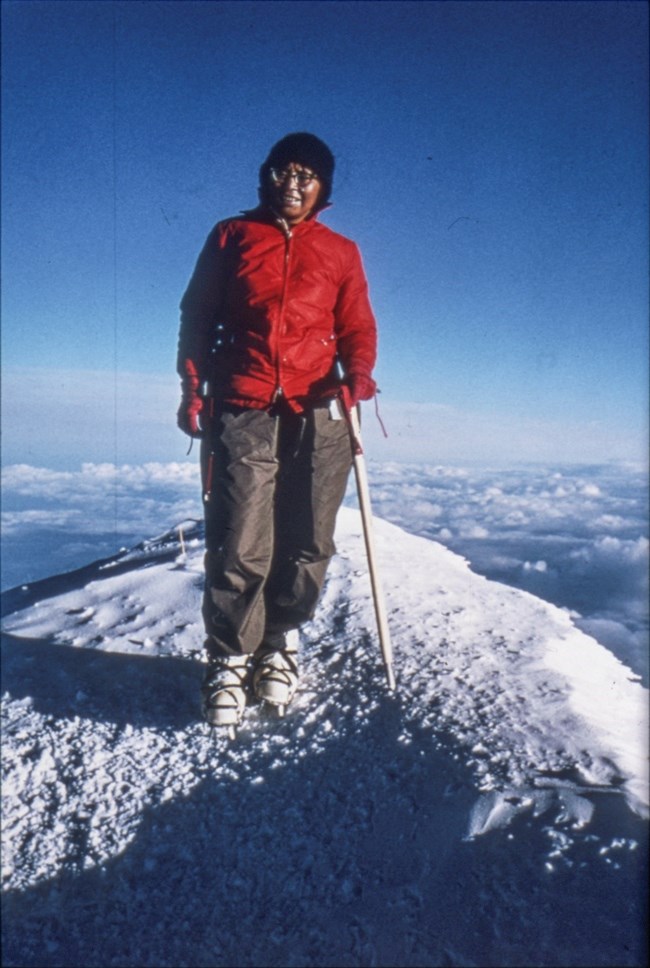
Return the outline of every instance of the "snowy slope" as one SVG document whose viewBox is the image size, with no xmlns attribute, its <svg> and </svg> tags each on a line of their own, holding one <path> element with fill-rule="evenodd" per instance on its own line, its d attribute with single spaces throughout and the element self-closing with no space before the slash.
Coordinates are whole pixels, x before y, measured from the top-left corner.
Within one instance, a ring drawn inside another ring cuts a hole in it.
<svg viewBox="0 0 650 968">
<path fill-rule="evenodd" d="M 515 942 L 489 912 L 488 872 L 473 875 L 482 892 L 483 934 L 472 939 L 473 916 L 462 901 L 444 914 L 453 942 L 432 921 L 426 904 L 440 864 L 470 849 L 477 858 L 516 836 L 543 837 L 525 868 L 527 881 L 571 868 L 589 843 L 603 870 L 629 876 L 647 813 L 647 691 L 611 653 L 574 627 L 566 613 L 523 592 L 483 579 L 444 547 L 376 520 L 376 537 L 394 649 L 398 693 L 387 694 L 376 637 L 359 514 L 346 508 L 339 514 L 336 555 L 316 619 L 303 631 L 301 688 L 284 722 L 251 707 L 235 744 L 211 736 L 198 720 L 201 632 L 202 545 L 200 527 L 192 521 L 115 559 L 6 595 L 3 650 L 4 768 L 3 882 L 10 901 L 6 964 L 579 964 L 556 954 L 562 945 L 589 950 L 590 938 L 544 934 L 526 962 L 530 934 Z M 147 890 L 161 902 L 206 887 L 219 911 L 239 919 L 227 930 L 209 913 L 205 938 L 183 906 L 186 927 L 154 930 Z M 114 913 L 103 951 L 89 961 L 90 934 L 75 914 L 105 900 L 108 871 L 115 911 L 139 909 L 140 931 L 125 963 L 125 927 Z M 626 883 L 627 942 L 614 940 L 618 964 L 635 964 L 639 949 L 633 885 Z M 181 805 L 193 807 L 188 826 L 151 819 Z M 293 904 L 288 924 L 275 908 L 278 892 Z M 385 923 L 388 907 L 401 904 L 392 914 L 409 918 L 397 929 Z M 203 885 L 184 881 L 200 871 Z M 262 916 L 265 941 L 254 929 Z M 349 911 L 345 933 L 338 913 Z M 179 948 L 185 930 L 194 940 Z M 610 903 L 604 926 L 617 912 Z"/>
</svg>

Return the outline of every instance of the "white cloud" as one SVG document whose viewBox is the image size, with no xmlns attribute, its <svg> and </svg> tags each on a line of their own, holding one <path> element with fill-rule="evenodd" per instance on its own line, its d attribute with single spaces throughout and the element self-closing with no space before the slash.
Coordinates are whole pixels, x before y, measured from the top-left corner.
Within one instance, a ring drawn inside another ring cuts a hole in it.
<svg viewBox="0 0 650 968">
<path fill-rule="evenodd" d="M 85 518 L 78 511 L 61 508 L 57 510 L 41 510 L 33 509 L 22 511 L 11 511 L 2 513 L 2 530 L 5 537 L 11 534 L 17 534 L 29 527 L 43 527 L 53 529 L 61 529 L 72 528 L 76 531 L 84 530 Z"/>
<path fill-rule="evenodd" d="M 596 498 L 601 496 L 601 490 L 597 485 L 592 483 L 588 483 L 583 485 L 581 489 L 581 493 L 587 496 Z"/>
<path fill-rule="evenodd" d="M 486 528 L 474 521 L 470 520 L 463 523 L 463 524 L 459 531 L 459 535 L 463 538 L 470 539 L 483 539 L 489 537 L 489 532 Z"/>
<path fill-rule="evenodd" d="M 625 520 L 620 515 L 604 514 L 598 517 L 594 522 L 594 527 L 597 529 L 618 530 L 625 526 Z"/>
<path fill-rule="evenodd" d="M 65 472 L 21 465 L 11 465 L 2 471 L 2 486 L 5 497 L 1 523 L 5 537 L 27 527 L 38 527 L 50 530 L 71 528 L 78 533 L 111 533 L 122 535 L 147 537 L 186 518 L 200 518 L 202 514 L 198 464 L 189 462 L 152 463 L 142 465 L 84 464 L 78 472 Z"/>
</svg>

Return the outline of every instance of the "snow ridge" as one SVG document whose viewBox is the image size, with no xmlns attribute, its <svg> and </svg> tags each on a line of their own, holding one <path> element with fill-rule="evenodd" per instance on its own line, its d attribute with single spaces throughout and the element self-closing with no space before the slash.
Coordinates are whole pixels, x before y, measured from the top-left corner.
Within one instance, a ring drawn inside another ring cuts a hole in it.
<svg viewBox="0 0 650 968">
<path fill-rule="evenodd" d="M 201 663 L 202 533 L 194 520 L 96 567 L 91 580 L 48 595 L 48 583 L 38 583 L 39 601 L 27 601 L 6 617 L 4 646 L 4 887 L 24 891 L 63 870 L 91 870 L 122 854 L 133 841 L 145 811 L 191 795 L 201 783 L 239 780 L 254 788 L 275 773 L 323 757 L 335 743 L 349 758 L 370 756 L 384 749 L 378 785 L 392 783 L 396 763 L 407 749 L 425 758 L 427 749 L 447 753 L 460 772 L 452 783 L 474 791 L 464 803 L 466 839 L 509 825 L 520 814 L 552 816 L 552 824 L 578 830 L 590 824 L 599 794 L 621 796 L 637 815 L 648 816 L 645 746 L 648 695 L 632 672 L 595 641 L 577 630 L 566 613 L 530 595 L 476 576 L 465 561 L 436 543 L 375 519 L 376 537 L 394 650 L 397 693 L 389 696 L 384 685 L 358 511 L 343 508 L 337 525 L 338 554 L 333 562 L 318 613 L 302 634 L 302 684 L 286 721 L 271 720 L 257 707 L 250 708 L 235 745 L 209 735 L 196 716 Z M 354 798 L 360 811 L 373 811 L 367 792 L 360 788 Z M 392 736 L 393 763 L 381 744 Z"/>
</svg>

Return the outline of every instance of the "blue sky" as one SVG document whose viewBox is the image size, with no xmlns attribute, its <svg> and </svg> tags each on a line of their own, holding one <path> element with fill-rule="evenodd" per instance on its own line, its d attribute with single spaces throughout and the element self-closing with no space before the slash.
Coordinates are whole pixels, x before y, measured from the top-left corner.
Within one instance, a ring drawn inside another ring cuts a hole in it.
<svg viewBox="0 0 650 968">
<path fill-rule="evenodd" d="M 382 338 L 377 376 L 397 437 L 408 438 L 405 405 L 416 404 L 429 414 L 431 432 L 419 433 L 402 456 L 446 459 L 450 435 L 458 457 L 511 458 L 516 435 L 544 448 L 544 458 L 636 458 L 645 451 L 648 378 L 647 5 L 640 2 L 209 2 L 5 2 L 3 16 L 3 276 L 4 460 L 58 465 L 90 459 L 178 459 L 186 447 L 174 428 L 177 382 L 174 371 L 179 301 L 202 243 L 215 221 L 256 203 L 257 171 L 271 144 L 290 130 L 312 130 L 330 144 L 338 160 L 331 210 L 322 218 L 357 241 L 362 249 Z M 474 428 L 479 417 L 488 427 L 478 448 Z"/>
</svg>

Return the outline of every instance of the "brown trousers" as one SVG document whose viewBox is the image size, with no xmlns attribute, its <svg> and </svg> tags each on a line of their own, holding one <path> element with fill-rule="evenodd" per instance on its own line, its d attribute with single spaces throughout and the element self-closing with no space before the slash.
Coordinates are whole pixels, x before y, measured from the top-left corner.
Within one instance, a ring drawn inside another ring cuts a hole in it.
<svg viewBox="0 0 650 968">
<path fill-rule="evenodd" d="M 336 551 L 333 539 L 337 513 L 343 499 L 352 462 L 350 442 L 345 420 L 333 418 L 326 406 L 318 406 L 298 416 L 284 406 L 269 412 L 227 406 L 213 418 L 210 431 L 202 443 L 206 548 L 203 616 L 208 639 L 206 646 L 210 654 L 253 653 L 261 646 L 313 617 L 331 557 Z"/>
</svg>

